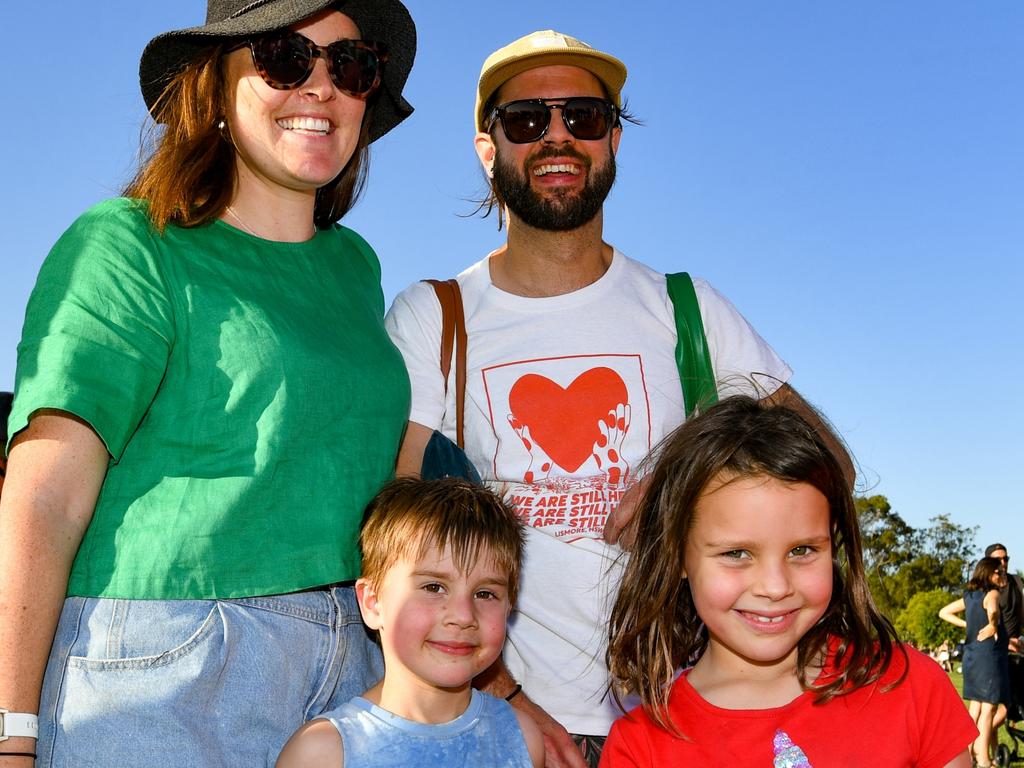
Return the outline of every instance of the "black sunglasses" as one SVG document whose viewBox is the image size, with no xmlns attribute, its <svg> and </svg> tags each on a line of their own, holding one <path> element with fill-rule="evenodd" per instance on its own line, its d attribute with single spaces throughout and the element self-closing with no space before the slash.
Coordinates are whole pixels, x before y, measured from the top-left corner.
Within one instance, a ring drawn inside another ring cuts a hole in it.
<svg viewBox="0 0 1024 768">
<path fill-rule="evenodd" d="M 326 46 L 320 46 L 299 33 L 289 29 L 285 29 L 243 41 L 227 49 L 225 53 L 249 46 L 256 70 L 268 85 L 279 90 L 289 90 L 299 87 L 312 73 L 317 57 L 325 60 L 332 82 L 341 92 L 358 99 L 367 99 L 380 84 L 382 69 L 388 57 L 387 47 L 382 43 L 349 39 L 338 40 Z"/>
<path fill-rule="evenodd" d="M 566 129 L 574 137 L 581 140 L 596 140 L 604 137 L 617 120 L 619 111 L 609 100 L 595 97 L 574 97 L 563 99 L 531 99 L 511 101 L 492 108 L 486 131 L 491 131 L 495 122 L 500 120 L 507 139 L 511 142 L 519 144 L 536 142 L 545 135 L 550 125 L 552 109 L 559 109 Z"/>
</svg>

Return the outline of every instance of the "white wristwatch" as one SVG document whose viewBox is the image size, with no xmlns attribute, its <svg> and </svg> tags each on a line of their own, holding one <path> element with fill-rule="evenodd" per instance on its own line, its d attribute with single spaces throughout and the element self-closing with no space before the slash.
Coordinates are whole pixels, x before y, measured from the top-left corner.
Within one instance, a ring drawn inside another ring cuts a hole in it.
<svg viewBox="0 0 1024 768">
<path fill-rule="evenodd" d="M 11 712 L 0 707 L 0 743 L 12 737 L 23 737 L 38 738 L 38 716 L 35 714 Z"/>
</svg>

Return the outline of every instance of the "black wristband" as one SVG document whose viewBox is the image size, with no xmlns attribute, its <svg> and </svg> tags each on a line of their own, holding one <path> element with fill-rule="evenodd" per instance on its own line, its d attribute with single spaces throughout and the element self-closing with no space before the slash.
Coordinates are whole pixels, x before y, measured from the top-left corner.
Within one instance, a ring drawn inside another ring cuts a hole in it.
<svg viewBox="0 0 1024 768">
<path fill-rule="evenodd" d="M 506 701 L 510 702 L 516 696 L 522 691 L 522 684 L 517 684 L 511 693 L 510 693 L 504 697 Z"/>
<path fill-rule="evenodd" d="M 0 752 L 0 758 L 8 756 L 26 757 L 37 758 L 37 754 L 33 752 Z"/>
</svg>

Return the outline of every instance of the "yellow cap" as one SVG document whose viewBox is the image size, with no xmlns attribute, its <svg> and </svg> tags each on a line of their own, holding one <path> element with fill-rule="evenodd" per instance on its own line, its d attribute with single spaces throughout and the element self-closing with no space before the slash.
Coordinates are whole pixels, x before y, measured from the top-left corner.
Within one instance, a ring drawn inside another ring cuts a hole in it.
<svg viewBox="0 0 1024 768">
<path fill-rule="evenodd" d="M 583 41 L 552 30 L 536 31 L 518 39 L 491 54 L 484 62 L 479 79 L 475 110 L 476 130 L 485 130 L 486 116 L 483 112 L 485 105 L 502 84 L 524 71 L 538 67 L 556 65 L 566 65 L 578 67 L 591 73 L 604 84 L 610 98 L 616 106 L 621 108 L 621 91 L 627 76 L 626 67 L 619 59 L 595 49 Z"/>
</svg>

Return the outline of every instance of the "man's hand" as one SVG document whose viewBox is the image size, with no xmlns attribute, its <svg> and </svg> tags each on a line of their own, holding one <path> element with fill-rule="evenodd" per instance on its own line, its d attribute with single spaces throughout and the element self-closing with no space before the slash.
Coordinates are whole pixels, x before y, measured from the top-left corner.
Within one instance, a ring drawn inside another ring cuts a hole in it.
<svg viewBox="0 0 1024 768">
<path fill-rule="evenodd" d="M 610 544 L 618 544 L 624 550 L 631 550 L 635 542 L 636 533 L 635 514 L 637 505 L 648 487 L 650 481 L 648 476 L 641 479 L 628 488 L 621 498 L 616 508 L 608 515 L 603 534 L 604 540 Z"/>
<path fill-rule="evenodd" d="M 565 728 L 551 717 L 547 712 L 529 698 L 523 691 L 512 698 L 511 705 L 531 718 L 539 727 L 543 735 L 545 751 L 545 768 L 587 768 L 587 764 L 578 748 Z"/>
</svg>

